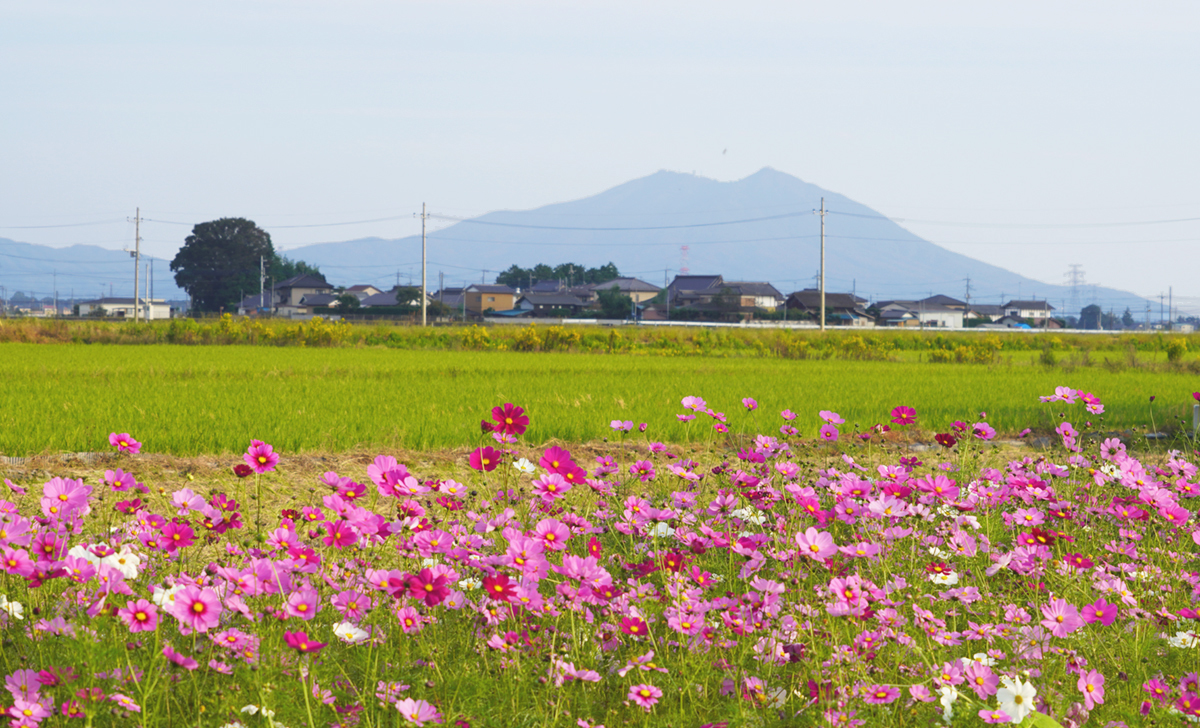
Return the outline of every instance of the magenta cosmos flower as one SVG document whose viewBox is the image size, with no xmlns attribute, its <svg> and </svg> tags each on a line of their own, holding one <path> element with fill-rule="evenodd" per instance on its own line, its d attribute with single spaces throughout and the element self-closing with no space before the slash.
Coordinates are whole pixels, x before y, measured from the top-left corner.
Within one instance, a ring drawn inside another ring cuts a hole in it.
<svg viewBox="0 0 1200 728">
<path fill-rule="evenodd" d="M 910 425 L 916 423 L 916 413 L 914 408 L 906 406 L 898 406 L 891 411 L 891 423 L 901 425 Z"/>
<path fill-rule="evenodd" d="M 656 704 L 663 694 L 661 690 L 652 685 L 646 684 L 632 685 L 629 690 L 628 699 L 648 711 Z"/>
<path fill-rule="evenodd" d="M 110 445 L 116 448 L 119 452 L 133 454 L 140 453 L 141 443 L 134 439 L 127 433 L 110 433 L 109 438 Z"/>
<path fill-rule="evenodd" d="M 500 464 L 501 456 L 500 452 L 489 446 L 478 448 L 472 452 L 469 459 L 469 464 L 472 469 L 489 472 L 493 470 Z"/>
<path fill-rule="evenodd" d="M 831 411 L 823 410 L 819 412 L 819 417 L 828 423 L 833 425 L 844 424 L 844 419 L 839 414 Z"/>
<path fill-rule="evenodd" d="M 189 585 L 175 595 L 172 613 L 183 625 L 199 632 L 205 632 L 218 625 L 222 606 L 216 594 L 210 589 L 203 589 L 195 585 Z"/>
<path fill-rule="evenodd" d="M 820 429 L 819 434 L 822 440 L 829 442 L 836 442 L 839 437 L 839 431 L 837 427 L 831 424 L 825 424 Z"/>
<path fill-rule="evenodd" d="M 126 625 L 131 633 L 155 630 L 158 623 L 158 613 L 155 605 L 144 599 L 129 602 L 124 608 L 118 610 L 117 615 Z"/>
<path fill-rule="evenodd" d="M 742 404 L 747 410 L 752 411 L 757 408 L 758 404 L 753 398 L 742 398 Z"/>
<path fill-rule="evenodd" d="M 1077 608 L 1063 599 L 1055 598 L 1047 604 L 1042 606 L 1041 610 L 1045 618 L 1041 621 L 1041 625 L 1051 632 L 1055 636 L 1061 638 L 1066 636 L 1080 627 L 1084 623 L 1080 616 Z"/>
<path fill-rule="evenodd" d="M 524 433 L 530 421 L 523 408 L 506 402 L 502 407 L 495 407 L 492 411 L 492 418 L 496 424 L 492 427 L 492 431 L 512 435 L 519 435 Z"/>
<path fill-rule="evenodd" d="M 253 440 L 243 458 L 244 462 L 251 467 L 255 473 L 260 474 L 273 471 L 279 460 L 279 456 L 273 452 L 273 447 L 259 440 Z"/>
<path fill-rule="evenodd" d="M 299 632 L 285 632 L 284 636 L 287 644 L 291 647 L 299 652 L 304 653 L 318 652 L 328 643 L 322 643 L 311 639 L 304 631 Z"/>
</svg>

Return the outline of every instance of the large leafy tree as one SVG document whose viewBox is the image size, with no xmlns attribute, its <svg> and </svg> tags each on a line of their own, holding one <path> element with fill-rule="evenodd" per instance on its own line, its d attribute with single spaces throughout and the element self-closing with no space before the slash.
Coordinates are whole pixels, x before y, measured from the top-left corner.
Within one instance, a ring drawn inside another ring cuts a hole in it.
<svg viewBox="0 0 1200 728">
<path fill-rule="evenodd" d="M 241 294 L 259 291 L 260 260 L 264 258 L 271 265 L 276 257 L 269 234 L 252 221 L 241 218 L 223 218 L 214 221 L 197 224 L 171 263 L 177 285 L 187 291 L 192 300 L 193 310 L 209 312 L 236 309 Z"/>
</svg>

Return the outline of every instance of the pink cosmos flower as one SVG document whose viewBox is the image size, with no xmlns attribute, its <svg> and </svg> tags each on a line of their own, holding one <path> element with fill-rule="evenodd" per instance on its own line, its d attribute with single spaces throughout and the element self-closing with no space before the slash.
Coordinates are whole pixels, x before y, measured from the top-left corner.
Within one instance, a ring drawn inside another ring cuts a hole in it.
<svg viewBox="0 0 1200 728">
<path fill-rule="evenodd" d="M 630 687 L 627 698 L 639 706 L 649 711 L 663 695 L 661 690 L 652 685 L 646 684 L 639 684 Z"/>
<path fill-rule="evenodd" d="M 301 587 L 289 595 L 284 607 L 284 612 L 291 617 L 297 617 L 307 621 L 313 619 L 319 610 L 319 594 L 315 588 L 309 587 Z"/>
<path fill-rule="evenodd" d="M 117 611 L 117 615 L 126 625 L 131 633 L 144 632 L 151 632 L 156 629 L 158 622 L 158 611 L 154 604 L 144 599 L 129 602 L 124 608 Z"/>
<path fill-rule="evenodd" d="M 393 592 L 393 596 L 400 596 L 405 588 L 412 598 L 423 600 L 427 606 L 435 606 L 444 601 L 450 590 L 447 586 L 448 580 L 444 575 L 434 575 L 431 569 L 425 568 L 415 575 L 408 575 L 400 588 Z"/>
<path fill-rule="evenodd" d="M 362 620 L 370 610 L 374 603 L 370 596 L 356 590 L 344 590 L 333 597 L 331 601 L 334 608 L 338 610 L 346 620 L 356 624 Z"/>
<path fill-rule="evenodd" d="M 1007 724 L 1011 722 L 1011 718 L 1003 710 L 994 710 L 985 708 L 978 711 L 978 715 L 985 723 L 992 724 Z"/>
<path fill-rule="evenodd" d="M 198 668 L 199 664 L 196 660 L 174 650 L 170 645 L 166 645 L 163 649 L 162 654 L 170 661 L 175 664 L 188 670 L 194 670 Z"/>
<path fill-rule="evenodd" d="M 551 472 L 560 472 L 560 469 L 576 466 L 575 465 L 568 450 L 556 446 L 552 446 L 545 451 L 543 455 L 539 460 L 539 466 Z"/>
<path fill-rule="evenodd" d="M 1062 638 L 1079 628 L 1084 623 L 1080 616 L 1077 608 L 1073 605 L 1060 598 L 1056 598 L 1040 608 L 1045 618 L 1040 623 L 1055 636 Z"/>
<path fill-rule="evenodd" d="M 983 421 L 972 426 L 972 435 L 977 439 L 984 441 L 990 441 L 995 437 L 996 431 L 988 424 Z"/>
<path fill-rule="evenodd" d="M 501 453 L 490 446 L 478 448 L 471 453 L 469 457 L 469 465 L 473 470 L 489 472 L 493 470 L 500 464 L 501 458 Z"/>
<path fill-rule="evenodd" d="M 442 723 L 441 717 L 437 709 L 431 704 L 423 700 L 415 700 L 411 698 L 406 698 L 395 703 L 396 708 L 406 721 L 421 727 L 427 722 Z"/>
<path fill-rule="evenodd" d="M 1082 609 L 1081 616 L 1084 622 L 1089 623 L 1099 622 L 1104 626 L 1110 626 L 1115 620 L 1119 611 L 1116 605 L 1107 603 L 1102 597 L 1095 602 L 1086 606 Z"/>
<path fill-rule="evenodd" d="M 255 473 L 261 474 L 273 471 L 279 460 L 279 455 L 273 452 L 273 447 L 259 440 L 253 440 L 243 458 L 244 462 L 252 468 Z"/>
<path fill-rule="evenodd" d="M 1076 686 L 1084 696 L 1084 707 L 1089 711 L 1093 710 L 1096 705 L 1104 703 L 1104 687 L 1105 679 L 1103 675 L 1094 669 L 1085 674 L 1081 674 Z"/>
<path fill-rule="evenodd" d="M 749 398 L 743 398 L 742 401 L 743 406 L 749 411 L 753 411 L 757 408 L 758 404 L 755 399 Z"/>
<path fill-rule="evenodd" d="M 341 520 L 336 521 L 328 521 L 323 524 L 327 534 L 321 540 L 328 546 L 332 546 L 340 549 L 345 547 L 354 545 L 358 540 L 358 535 L 350 526 L 349 522 Z"/>
<path fill-rule="evenodd" d="M 319 652 L 327 643 L 318 642 L 310 638 L 305 631 L 299 632 L 284 632 L 285 641 L 289 646 L 301 653 Z"/>
<path fill-rule="evenodd" d="M 16 698 L 13 706 L 9 708 L 7 714 L 15 719 L 12 723 L 13 726 L 20 726 L 35 725 L 46 718 L 51 716 L 52 712 L 43 703 L 43 699 L 32 696 L 25 698 Z M 53 707 L 53 701 L 49 705 Z"/>
<path fill-rule="evenodd" d="M 1039 397 L 1041 402 L 1047 402 L 1062 401 L 1069 404 L 1074 403 L 1079 393 L 1074 389 L 1067 387 L 1060 386 L 1055 388 L 1055 394 L 1050 396 L 1045 396 Z"/>
<path fill-rule="evenodd" d="M 891 411 L 892 423 L 900 425 L 910 425 L 916 423 L 916 413 L 914 408 L 906 406 L 898 406 Z"/>
<path fill-rule="evenodd" d="M 874 685 L 864 690 L 864 702 L 871 704 L 888 704 L 894 702 L 901 694 L 897 688 L 889 686 L 879 685 Z"/>
<path fill-rule="evenodd" d="M 794 537 L 802 555 L 813 558 L 818 561 L 822 561 L 838 552 L 832 535 L 827 532 L 818 532 L 814 527 L 810 527 L 802 534 L 798 534 Z"/>
<path fill-rule="evenodd" d="M 829 442 L 834 442 L 838 440 L 840 434 L 838 428 L 831 424 L 825 424 L 820 429 L 819 433 L 822 440 Z"/>
<path fill-rule="evenodd" d="M 706 410 L 707 406 L 706 402 L 701 398 L 693 396 L 687 396 L 682 399 L 681 403 L 684 408 L 698 412 L 702 412 Z"/>
<path fill-rule="evenodd" d="M 572 485 L 562 475 L 555 473 L 550 473 L 533 482 L 534 491 L 541 500 L 545 503 L 551 503 L 555 500 L 565 497 L 566 492 L 571 491 Z"/>
<path fill-rule="evenodd" d="M 507 403 L 500 407 L 495 407 L 492 411 L 492 417 L 496 424 L 493 427 L 493 431 L 511 435 L 519 435 L 524 433 L 529 423 L 529 418 L 525 414 L 523 408 Z"/>
<path fill-rule="evenodd" d="M 646 460 L 639 460 L 630 466 L 629 473 L 638 477 L 641 482 L 648 482 L 655 479 L 656 473 L 653 462 Z"/>
<path fill-rule="evenodd" d="M 116 448 L 119 452 L 131 454 L 138 454 L 142 444 L 134 439 L 127 433 L 121 433 L 119 434 L 114 432 L 109 434 L 109 441 L 110 445 Z"/>
<path fill-rule="evenodd" d="M 633 429 L 633 425 L 632 421 L 612 420 L 610 424 L 611 429 L 620 432 L 628 432 Z"/>
<path fill-rule="evenodd" d="M 534 536 L 545 548 L 556 551 L 567 549 L 567 542 L 570 536 L 570 531 L 566 525 L 555 519 L 546 518 L 539 521 L 535 528 Z"/>
<path fill-rule="evenodd" d="M 218 625 L 220 616 L 223 610 L 220 600 L 213 590 L 199 587 L 195 585 L 189 585 L 175 595 L 174 601 L 169 611 L 183 626 L 199 632 L 205 632 Z"/>
<path fill-rule="evenodd" d="M 821 410 L 819 413 L 819 417 L 823 420 L 832 425 L 844 424 L 844 419 L 838 414 L 834 412 L 826 410 Z"/>
</svg>

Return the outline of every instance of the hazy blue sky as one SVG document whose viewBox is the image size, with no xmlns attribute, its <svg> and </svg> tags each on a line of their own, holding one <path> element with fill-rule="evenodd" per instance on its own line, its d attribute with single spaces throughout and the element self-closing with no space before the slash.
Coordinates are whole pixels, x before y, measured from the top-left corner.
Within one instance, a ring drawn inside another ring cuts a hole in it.
<svg viewBox="0 0 1200 728">
<path fill-rule="evenodd" d="M 223 216 L 248 216 L 270 229 L 278 248 L 371 235 L 398 237 L 420 229 L 413 219 L 318 229 L 280 227 L 406 215 L 426 201 L 439 213 L 467 215 L 575 199 L 665 168 L 730 181 L 770 165 L 902 219 L 960 223 L 905 222 L 906 227 L 946 247 L 1057 284 L 1071 263 L 1083 264 L 1088 281 L 1156 297 L 1171 285 L 1184 310 L 1200 311 L 1200 221 L 1079 228 L 1083 224 L 1199 218 L 1200 2 L 838 2 L 834 3 L 592 2 L 69 2 L 6 0 L 0 12 L 0 236 L 33 243 L 128 245 L 135 206 L 152 219 L 192 223 Z M 190 228 L 154 223 L 143 228 L 149 251 L 169 259 Z M 16 228 L 111 219 L 111 224 L 68 228 Z"/>
</svg>

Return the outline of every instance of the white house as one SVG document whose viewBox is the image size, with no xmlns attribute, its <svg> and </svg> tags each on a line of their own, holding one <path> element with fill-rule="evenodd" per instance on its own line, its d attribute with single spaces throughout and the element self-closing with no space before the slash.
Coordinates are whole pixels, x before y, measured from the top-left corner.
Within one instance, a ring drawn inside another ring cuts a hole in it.
<svg viewBox="0 0 1200 728">
<path fill-rule="evenodd" d="M 1012 300 L 1003 305 L 1004 315 L 1023 319 L 1042 320 L 1049 316 L 1054 307 L 1044 300 Z"/>
<path fill-rule="evenodd" d="M 80 317 L 102 315 L 97 313 L 98 309 L 103 309 L 103 316 L 133 319 L 135 306 L 133 297 L 124 298 L 118 297 L 106 297 L 78 303 Z M 141 298 L 140 303 L 139 319 L 147 320 L 171 319 L 171 307 L 161 299 L 151 299 Z"/>
</svg>

